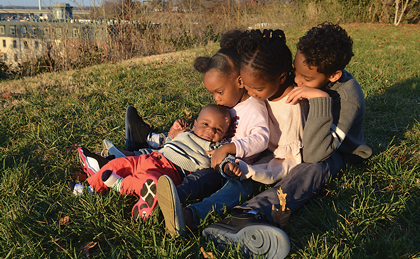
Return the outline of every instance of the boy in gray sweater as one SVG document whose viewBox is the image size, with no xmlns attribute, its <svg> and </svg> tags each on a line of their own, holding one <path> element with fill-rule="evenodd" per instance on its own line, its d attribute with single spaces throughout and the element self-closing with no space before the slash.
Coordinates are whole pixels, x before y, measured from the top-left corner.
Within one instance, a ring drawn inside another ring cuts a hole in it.
<svg viewBox="0 0 420 259">
<path fill-rule="evenodd" d="M 310 29 L 299 41 L 297 45 L 297 51 L 294 62 L 296 87 L 288 95 L 288 101 L 292 106 L 299 100 L 305 99 L 309 101 L 309 112 L 303 135 L 303 163 L 296 166 L 279 182 L 272 188 L 265 191 L 242 205 L 235 207 L 233 215 L 204 229 L 203 235 L 212 239 L 222 247 L 228 243 L 240 244 L 244 253 L 265 255 L 269 258 L 275 258 L 279 254 L 287 254 L 290 248 L 287 242 L 279 242 L 278 237 L 286 234 L 275 226 L 276 223 L 272 215 L 273 209 L 280 209 L 280 204 L 277 192 L 281 189 L 286 195 L 286 206 L 293 213 L 317 193 L 331 177 L 335 177 L 346 164 L 357 163 L 370 157 L 372 150 L 365 144 L 362 130 L 365 113 L 365 104 L 364 97 L 361 87 L 351 74 L 344 69 L 353 55 L 352 46 L 353 42 L 344 29 L 337 25 L 326 22 Z"/>
</svg>

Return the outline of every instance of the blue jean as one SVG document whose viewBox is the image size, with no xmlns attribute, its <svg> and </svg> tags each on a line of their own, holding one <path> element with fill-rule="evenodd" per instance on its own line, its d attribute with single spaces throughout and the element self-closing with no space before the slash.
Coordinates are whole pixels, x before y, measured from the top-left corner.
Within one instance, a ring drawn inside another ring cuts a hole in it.
<svg viewBox="0 0 420 259">
<path fill-rule="evenodd" d="M 202 199 L 212 194 L 221 188 L 224 184 L 226 180 L 220 173 L 215 170 L 211 168 L 199 170 L 191 174 L 185 176 L 182 183 L 176 187 L 180 201 L 183 203 L 188 200 Z"/>
<path fill-rule="evenodd" d="M 335 177 L 345 165 L 345 162 L 342 157 L 337 151 L 331 157 L 324 161 L 316 163 L 301 163 L 296 166 L 279 182 L 273 187 L 257 195 L 250 200 L 243 204 L 234 208 L 240 211 L 253 209 L 264 213 L 270 222 L 274 223 L 271 213 L 273 204 L 277 210 L 280 208 L 279 197 L 278 199 L 277 190 L 281 188 L 283 193 L 287 194 L 286 199 L 286 205 L 293 213 L 317 193 L 322 187 L 331 177 Z"/>
<path fill-rule="evenodd" d="M 224 207 L 231 208 L 245 201 L 250 197 L 253 192 L 254 182 L 250 179 L 243 181 L 235 178 L 228 178 L 226 182 L 222 188 L 210 196 L 204 199 L 200 202 L 193 204 L 187 207 L 192 211 L 193 219 L 193 228 L 195 228 L 200 224 L 200 220 L 205 218 L 209 213 L 214 211 L 218 214 L 221 214 L 224 208 Z"/>
</svg>

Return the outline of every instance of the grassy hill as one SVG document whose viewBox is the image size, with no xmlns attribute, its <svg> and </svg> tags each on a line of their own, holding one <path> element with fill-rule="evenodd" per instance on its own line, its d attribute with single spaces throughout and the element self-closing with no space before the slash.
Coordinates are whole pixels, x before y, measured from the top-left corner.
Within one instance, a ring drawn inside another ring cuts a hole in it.
<svg viewBox="0 0 420 259">
<path fill-rule="evenodd" d="M 216 44 L 196 49 L 113 64 L 105 64 L 78 70 L 47 74 L 11 81 L 0 81 L 0 258 L 137 258 L 203 258 L 200 248 L 213 253 L 216 258 L 243 258 L 235 247 L 223 252 L 218 251 L 213 244 L 200 236 L 204 227 L 229 215 L 229 210 L 222 216 L 209 215 L 199 230 L 186 237 L 173 239 L 165 233 L 162 214 L 156 212 L 144 223 L 131 220 L 131 208 L 136 201 L 136 197 L 124 197 L 113 192 L 103 195 L 87 195 L 77 198 L 69 191 L 68 182 L 78 177 L 83 184 L 76 148 L 81 145 L 98 152 L 102 149 L 101 142 L 105 137 L 122 148 L 125 143 L 124 120 L 126 106 L 130 104 L 137 108 L 141 116 L 159 131 L 166 131 L 176 118 L 185 118 L 192 121 L 204 105 L 212 102 L 212 97 L 204 88 L 201 75 L 192 68 L 195 56 L 212 54 L 218 49 Z M 339 178 L 332 180 L 317 196 L 291 217 L 289 224 L 285 227 L 292 244 L 290 258 L 420 258 L 420 151 L 420 26 L 398 26 L 375 24 L 350 24 L 343 26 L 353 38 L 355 55 L 347 68 L 360 83 L 365 94 L 367 109 L 365 132 L 367 142 L 375 152 L 364 164 L 346 168 Z M 297 40 L 308 28 L 286 31 L 291 50 L 295 53 Z"/>
</svg>

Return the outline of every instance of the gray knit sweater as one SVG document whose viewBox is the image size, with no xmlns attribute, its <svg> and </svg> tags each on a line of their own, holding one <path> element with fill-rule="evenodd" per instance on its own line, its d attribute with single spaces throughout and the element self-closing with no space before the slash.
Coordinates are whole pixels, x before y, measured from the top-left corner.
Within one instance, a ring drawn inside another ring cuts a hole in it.
<svg viewBox="0 0 420 259">
<path fill-rule="evenodd" d="M 372 154 L 372 149 L 365 144 L 362 130 L 365 113 L 365 104 L 363 92 L 359 84 L 349 72 L 343 70 L 343 74 L 337 82 L 328 84 L 322 89 L 328 93 L 331 97 L 325 97 L 313 98 L 309 100 L 309 112 L 303 135 L 303 158 L 304 162 L 311 163 L 322 161 L 331 156 L 331 154 L 337 150 L 344 158 L 348 163 L 355 163 L 367 158 Z"/>
<path fill-rule="evenodd" d="M 222 145 L 220 142 L 216 143 L 212 143 L 198 137 L 192 132 L 183 132 L 176 137 L 172 140 L 166 143 L 158 152 L 162 153 L 166 158 L 176 165 L 185 170 L 192 172 L 202 169 L 211 167 L 211 160 L 210 156 L 206 154 L 206 152 L 217 148 Z"/>
</svg>

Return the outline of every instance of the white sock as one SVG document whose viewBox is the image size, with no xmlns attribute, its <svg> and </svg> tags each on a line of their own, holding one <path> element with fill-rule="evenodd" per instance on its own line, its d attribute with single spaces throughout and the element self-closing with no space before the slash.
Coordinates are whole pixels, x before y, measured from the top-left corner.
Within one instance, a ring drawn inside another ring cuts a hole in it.
<svg viewBox="0 0 420 259">
<path fill-rule="evenodd" d="M 159 148 L 160 142 L 160 134 L 155 133 L 151 132 L 147 138 L 147 141 L 150 147 L 154 149 L 155 149 Z"/>
<path fill-rule="evenodd" d="M 82 196 L 83 192 L 83 191 L 85 188 L 83 185 L 79 184 L 75 184 L 73 188 L 73 194 L 77 195 L 78 196 Z M 88 193 L 91 194 L 93 193 L 93 188 L 90 186 L 88 186 L 87 189 Z"/>
<path fill-rule="evenodd" d="M 121 183 L 123 179 L 124 178 L 120 176 L 113 172 L 112 173 L 106 181 L 104 181 L 104 184 L 109 187 L 117 191 L 120 191 L 121 185 Z"/>
<path fill-rule="evenodd" d="M 73 190 L 73 194 L 78 195 L 76 196 L 81 196 L 83 193 L 84 186 L 80 184 L 75 184 Z"/>
</svg>

